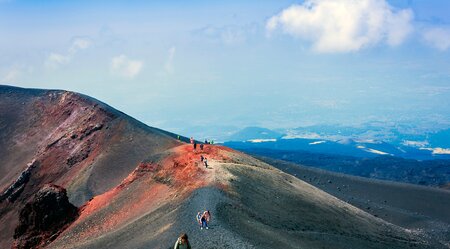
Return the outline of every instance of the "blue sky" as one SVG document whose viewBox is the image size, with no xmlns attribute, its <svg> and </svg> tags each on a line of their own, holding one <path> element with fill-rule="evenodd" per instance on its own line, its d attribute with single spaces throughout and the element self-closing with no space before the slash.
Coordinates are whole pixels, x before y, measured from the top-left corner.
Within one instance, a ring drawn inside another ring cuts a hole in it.
<svg viewBox="0 0 450 249">
<path fill-rule="evenodd" d="M 90 95 L 107 103 L 150 125 L 185 134 L 217 126 L 217 130 L 255 125 L 271 128 L 283 128 L 325 123 L 356 124 L 371 121 L 385 121 L 443 127 L 450 126 L 450 17 L 447 13 L 450 8 L 450 2 L 442 0 L 418 1 L 353 0 L 273 1 L 157 1 L 55 1 L 28 1 L 0 0 L 0 83 L 25 87 L 66 89 Z"/>
</svg>

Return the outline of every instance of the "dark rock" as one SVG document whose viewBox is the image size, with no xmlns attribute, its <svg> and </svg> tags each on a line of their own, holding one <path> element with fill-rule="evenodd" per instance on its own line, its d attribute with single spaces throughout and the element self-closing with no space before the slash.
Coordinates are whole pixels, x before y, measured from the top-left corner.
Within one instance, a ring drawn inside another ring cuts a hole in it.
<svg viewBox="0 0 450 249">
<path fill-rule="evenodd" d="M 98 124 L 92 125 L 92 124 L 90 125 L 82 131 L 82 133 L 79 138 L 81 140 L 86 137 L 97 131 L 102 129 L 103 128 L 103 124 Z"/>
<path fill-rule="evenodd" d="M 28 182 L 30 178 L 32 171 L 36 166 L 37 164 L 35 160 L 32 161 L 32 162 L 27 165 L 27 167 L 11 185 L 1 194 L 0 195 L 0 203 L 6 199 L 11 202 L 12 202 L 17 199 L 17 198 L 22 192 L 25 186 Z"/>
<path fill-rule="evenodd" d="M 88 158 L 90 151 L 90 147 L 82 149 L 79 153 L 73 155 L 66 160 L 67 165 L 70 167 Z"/>
<path fill-rule="evenodd" d="M 46 149 L 53 147 L 55 145 L 64 138 L 64 136 L 60 136 L 59 138 L 50 143 L 46 146 L 48 148 Z"/>
<path fill-rule="evenodd" d="M 78 217 L 78 208 L 71 204 L 68 200 L 67 194 L 64 188 L 51 184 L 47 184 L 37 192 L 33 198 L 20 212 L 19 221 L 19 225 L 16 227 L 14 235 L 14 242 L 12 248 L 35 248 L 42 247 L 53 240 L 71 223 Z"/>
<path fill-rule="evenodd" d="M 25 184 L 21 185 L 13 190 L 13 191 L 7 198 L 8 201 L 10 202 L 14 202 L 20 195 L 23 191 L 25 187 Z"/>
</svg>

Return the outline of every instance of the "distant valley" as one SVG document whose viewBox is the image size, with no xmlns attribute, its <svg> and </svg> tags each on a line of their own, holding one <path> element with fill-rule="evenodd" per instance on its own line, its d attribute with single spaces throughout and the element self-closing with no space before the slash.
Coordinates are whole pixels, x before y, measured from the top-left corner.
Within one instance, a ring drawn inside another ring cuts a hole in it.
<svg viewBox="0 0 450 249">
<path fill-rule="evenodd" d="M 447 152 L 445 139 L 448 135 L 446 130 L 438 132 L 428 136 L 429 141 L 433 141 L 433 145 L 445 147 L 425 148 L 419 146 L 431 146 L 430 142 L 416 143 L 401 138 L 407 139 L 407 135 L 398 133 L 395 139 L 391 139 L 389 143 L 384 141 L 366 138 L 358 138 L 355 134 L 363 134 L 356 130 L 335 128 L 334 136 L 330 127 L 325 128 L 319 131 L 317 127 L 308 131 L 303 130 L 303 135 L 285 134 L 263 128 L 250 127 L 230 136 L 230 141 L 224 143 L 224 145 L 255 155 L 278 159 L 309 166 L 346 174 L 365 177 L 439 187 L 444 186 L 450 182 L 450 156 Z M 374 130 L 371 135 L 377 134 Z"/>
</svg>

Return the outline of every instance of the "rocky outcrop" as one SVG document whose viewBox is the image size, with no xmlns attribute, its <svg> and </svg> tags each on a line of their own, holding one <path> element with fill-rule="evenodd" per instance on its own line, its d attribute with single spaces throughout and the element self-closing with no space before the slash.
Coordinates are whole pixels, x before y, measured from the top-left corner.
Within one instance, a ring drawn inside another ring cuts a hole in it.
<svg viewBox="0 0 450 249">
<path fill-rule="evenodd" d="M 71 204 L 68 200 L 67 194 L 65 189 L 56 185 L 51 184 L 47 184 L 38 191 L 34 197 L 20 212 L 19 225 L 16 227 L 14 235 L 14 242 L 12 248 L 40 248 L 46 245 L 52 241 L 71 223 L 78 217 L 78 208 Z"/>
<path fill-rule="evenodd" d="M 13 203 L 22 192 L 25 186 L 29 180 L 31 175 L 32 170 L 36 167 L 37 163 L 34 159 L 32 162 L 27 165 L 27 167 L 11 185 L 1 194 L 0 195 L 0 203 L 7 199 L 9 201 Z"/>
</svg>

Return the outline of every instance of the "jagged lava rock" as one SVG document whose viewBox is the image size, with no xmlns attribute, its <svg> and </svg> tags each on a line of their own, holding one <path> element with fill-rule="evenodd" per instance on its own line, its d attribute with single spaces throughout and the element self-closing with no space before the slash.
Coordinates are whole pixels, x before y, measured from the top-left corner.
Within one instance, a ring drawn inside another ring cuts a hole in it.
<svg viewBox="0 0 450 249">
<path fill-rule="evenodd" d="M 53 240 L 72 222 L 78 217 L 78 208 L 71 204 L 68 199 L 67 194 L 65 189 L 56 185 L 51 184 L 47 184 L 37 192 L 34 197 L 20 212 L 20 217 L 19 224 L 15 230 L 13 248 L 39 248 L 44 246 Z"/>
</svg>

